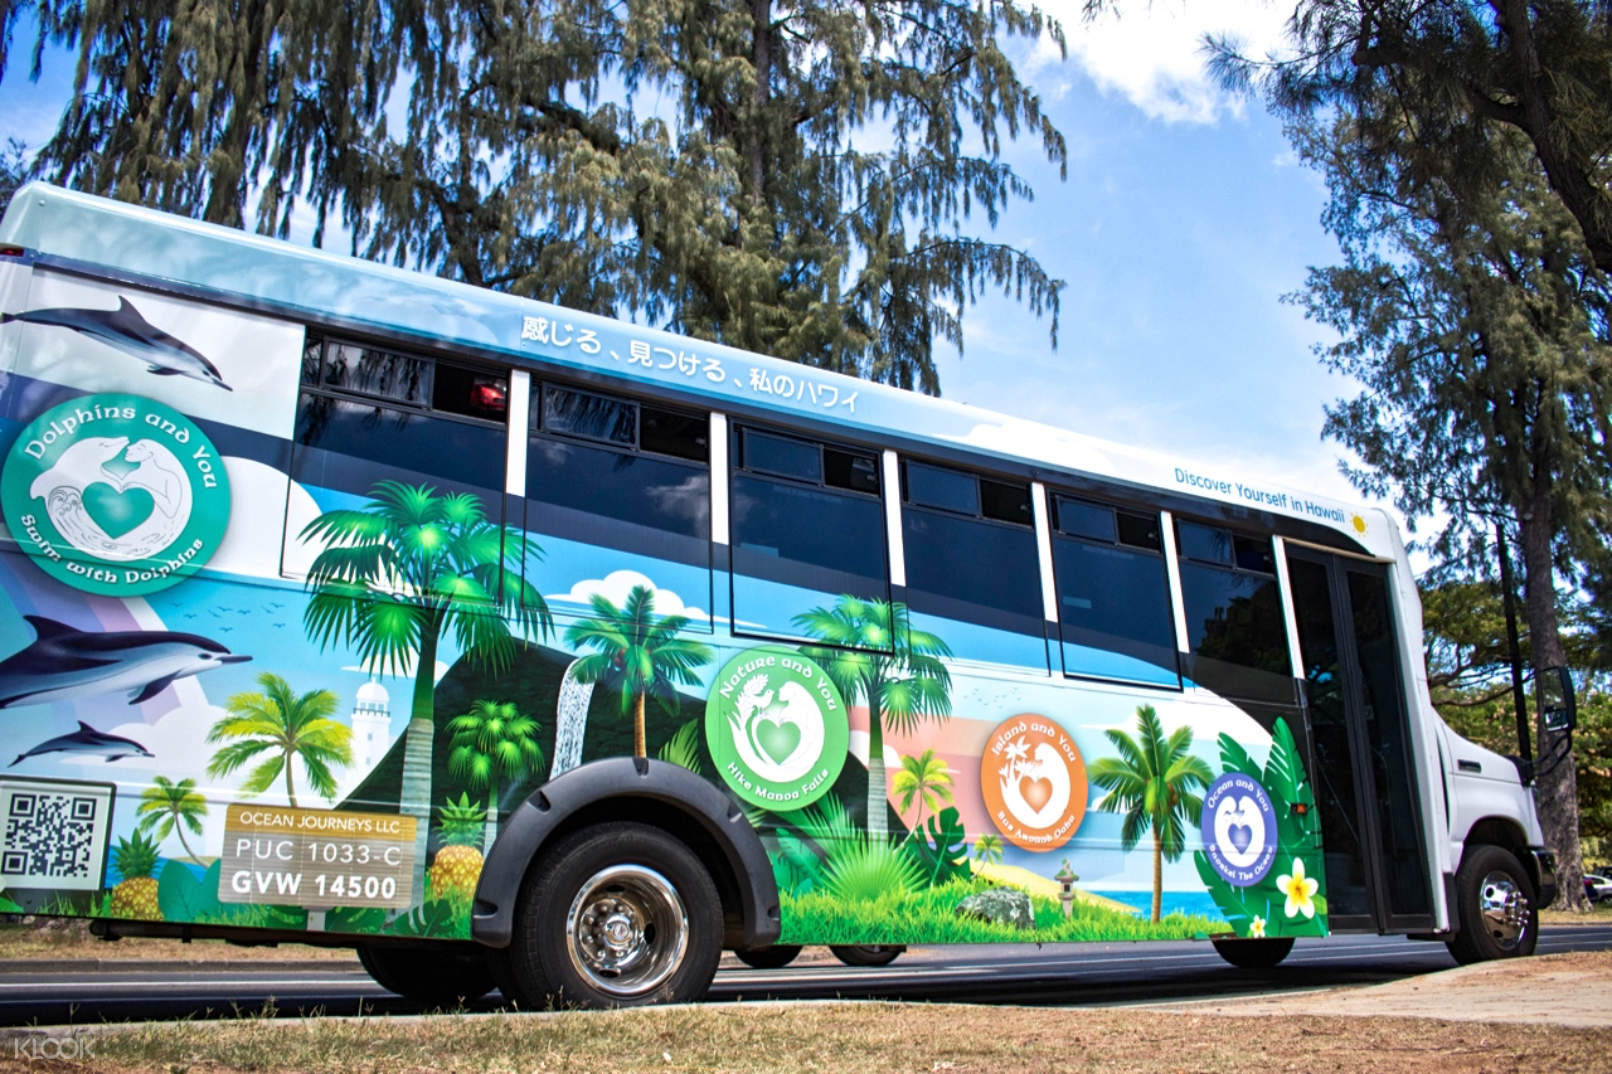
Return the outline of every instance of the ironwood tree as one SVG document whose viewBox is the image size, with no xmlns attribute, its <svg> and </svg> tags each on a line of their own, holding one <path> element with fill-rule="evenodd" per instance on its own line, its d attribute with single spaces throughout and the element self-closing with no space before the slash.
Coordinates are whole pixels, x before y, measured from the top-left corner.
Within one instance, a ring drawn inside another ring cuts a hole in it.
<svg viewBox="0 0 1612 1074">
<path fill-rule="evenodd" d="M 640 314 L 673 330 L 934 394 L 940 390 L 932 352 L 938 339 L 961 348 L 963 313 L 988 290 L 1003 291 L 1046 319 L 1055 346 L 1061 284 L 1030 254 L 970 230 L 1034 193 L 1002 157 L 1005 142 L 1030 137 L 1050 162 L 1066 167 L 1066 145 L 1008 55 L 1015 42 L 1064 41 L 1059 25 L 1020 0 L 832 0 L 802 5 L 769 0 L 541 0 L 492 4 L 395 0 L 327 5 L 288 2 L 105 5 L 87 0 L 22 0 L 0 8 L 0 76 L 20 13 L 38 22 L 39 40 L 77 49 L 77 91 L 39 162 L 43 175 L 68 185 L 228 224 L 286 235 L 298 211 L 311 210 L 317 242 L 336 221 L 359 253 L 594 312 Z"/>
<path fill-rule="evenodd" d="M 1558 577 L 1571 582 L 1606 555 L 1602 537 L 1612 516 L 1612 347 L 1608 346 L 1612 290 L 1521 136 L 1494 134 L 1509 173 L 1487 193 L 1430 178 L 1410 161 L 1414 150 L 1382 156 L 1379 132 L 1365 137 L 1352 113 L 1330 123 L 1303 122 L 1289 131 L 1304 160 L 1323 171 L 1332 194 L 1323 221 L 1340 242 L 1343 264 L 1311 270 L 1305 289 L 1292 297 L 1314 319 L 1334 328 L 1340 340 L 1317 349 L 1328 368 L 1356 379 L 1364 390 L 1328 408 L 1324 434 L 1350 447 L 1363 463 L 1347 474 L 1365 492 L 1392 497 L 1410 517 L 1445 519 L 1431 547 L 1447 564 L 1487 560 L 1496 521 L 1506 527 L 1521 554 L 1525 617 L 1534 672 L 1567 663 L 1558 614 Z M 1559 857 L 1564 902 L 1583 904 L 1573 755 L 1562 761 L 1539 769 L 1538 798 L 1546 838 Z M 1561 735 L 1536 727 L 1541 757 L 1561 749 Z M 1416 116 L 1401 112 L 1403 141 L 1416 138 Z"/>
<path fill-rule="evenodd" d="M 1506 181 L 1517 135 L 1522 136 L 1551 188 L 1576 221 L 1595 265 L 1612 272 L 1612 7 L 1597 0 L 1298 0 L 1289 27 L 1290 54 L 1268 62 L 1239 55 L 1232 40 L 1214 41 L 1219 71 L 1234 85 L 1258 79 L 1276 109 L 1292 119 L 1334 107 L 1355 118 L 1357 136 L 1423 176 L 1475 194 Z M 1399 126 L 1403 115 L 1415 116 L 1415 139 L 1402 139 Z"/>
</svg>

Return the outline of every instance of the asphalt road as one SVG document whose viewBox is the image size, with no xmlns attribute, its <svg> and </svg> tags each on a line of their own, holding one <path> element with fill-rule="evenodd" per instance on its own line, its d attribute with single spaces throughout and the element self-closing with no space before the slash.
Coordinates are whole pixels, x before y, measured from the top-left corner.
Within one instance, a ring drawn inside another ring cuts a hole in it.
<svg viewBox="0 0 1612 1074">
<path fill-rule="evenodd" d="M 896 999 L 1079 1006 L 1176 1000 L 1238 994 L 1281 992 L 1379 982 L 1450 968 L 1455 964 L 1443 945 L 1391 937 L 1340 937 L 1299 943 L 1281 967 L 1262 971 L 1239 970 L 1224 963 L 1207 943 L 1179 943 L 931 947 L 910 951 L 886 968 L 853 968 L 818 960 L 777 970 L 725 969 L 718 973 L 709 1002 L 774 999 Z M 15 1026 L 236 1016 L 271 1008 L 280 1014 L 418 1013 L 423 1008 L 384 992 L 357 968 L 265 963 L 148 968 L 33 969 L 18 963 L 0 969 L 0 1025 Z M 1538 947 L 1540 953 L 1612 949 L 1612 927 L 1546 927 Z M 497 992 L 468 1009 L 498 1010 Z M 116 954 L 133 957 L 136 941 L 127 941 Z"/>
</svg>

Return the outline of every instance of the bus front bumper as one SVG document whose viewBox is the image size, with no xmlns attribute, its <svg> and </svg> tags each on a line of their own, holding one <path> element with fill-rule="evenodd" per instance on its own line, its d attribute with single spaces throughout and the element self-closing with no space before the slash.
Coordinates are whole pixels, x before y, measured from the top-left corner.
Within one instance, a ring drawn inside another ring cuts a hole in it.
<svg viewBox="0 0 1612 1074">
<path fill-rule="evenodd" d="M 1536 905 L 1542 908 L 1549 906 L 1555 901 L 1558 891 L 1556 876 L 1556 859 L 1554 854 L 1545 848 L 1532 847 L 1528 849 L 1532 859 L 1532 868 L 1536 884 L 1537 901 Z"/>
</svg>

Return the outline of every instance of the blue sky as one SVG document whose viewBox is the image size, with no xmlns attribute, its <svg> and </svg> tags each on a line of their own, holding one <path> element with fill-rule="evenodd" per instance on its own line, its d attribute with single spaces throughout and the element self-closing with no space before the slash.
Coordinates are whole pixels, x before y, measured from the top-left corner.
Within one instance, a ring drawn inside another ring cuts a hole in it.
<svg viewBox="0 0 1612 1074">
<path fill-rule="evenodd" d="M 1062 182 L 1028 139 L 1008 148 L 1009 158 L 1037 191 L 1036 201 L 1011 207 L 991 237 L 1033 252 L 1050 273 L 1067 281 L 1057 350 L 1050 347 L 1046 326 L 1013 302 L 993 297 L 967 312 L 963 358 L 943 346 L 939 365 L 946 397 L 1120 441 L 1141 444 L 1231 474 L 1263 477 L 1313 493 L 1359 499 L 1335 468 L 1342 449 L 1319 438 L 1324 403 L 1351 392 L 1351 384 L 1322 370 L 1309 349 L 1327 335 L 1279 297 L 1301 286 L 1307 266 L 1331 263 L 1337 249 L 1317 223 L 1326 193 L 1317 176 L 1296 164 L 1278 126 L 1256 101 L 1226 96 L 1206 77 L 1198 44 L 1203 31 L 1236 33 L 1256 55 L 1277 44 L 1286 7 L 1257 0 L 1137 0 L 1120 14 L 1081 24 L 1078 0 L 1052 0 L 1045 9 L 1064 20 L 1071 54 L 1061 62 L 1050 47 L 1020 52 L 1020 70 L 1038 91 L 1070 147 L 1069 178 Z M 0 83 L 0 139 L 15 136 L 36 148 L 53 129 L 71 83 L 71 59 L 58 56 L 35 85 L 19 62 Z"/>
</svg>

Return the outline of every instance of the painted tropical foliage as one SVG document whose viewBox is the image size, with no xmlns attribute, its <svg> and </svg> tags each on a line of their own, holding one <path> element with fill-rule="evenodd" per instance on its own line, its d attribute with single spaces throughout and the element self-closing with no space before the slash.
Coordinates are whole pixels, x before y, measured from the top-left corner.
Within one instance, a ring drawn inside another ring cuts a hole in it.
<svg viewBox="0 0 1612 1074">
<path fill-rule="evenodd" d="M 351 728 L 332 719 L 339 700 L 329 690 L 314 690 L 299 695 L 279 676 L 267 671 L 256 678 L 262 691 L 233 694 L 225 705 L 230 714 L 214 723 L 205 741 L 219 746 L 207 768 L 209 776 L 228 776 L 254 760 L 258 762 L 248 773 L 241 789 L 252 794 L 263 793 L 281 777 L 290 806 L 298 807 L 292 761 L 300 761 L 316 794 L 328 800 L 337 794 L 337 779 L 331 767 L 351 764 Z"/>
<path fill-rule="evenodd" d="M 633 720 L 635 757 L 648 757 L 645 727 L 645 699 L 651 695 L 669 712 L 676 712 L 680 703 L 676 686 L 699 684 L 696 669 L 712 661 L 713 649 L 700 642 L 678 636 L 690 623 L 685 615 L 656 615 L 653 589 L 635 585 L 621 607 L 599 593 L 591 597 L 592 616 L 572 624 L 565 632 L 565 642 L 577 649 L 594 650 L 576 661 L 574 675 L 578 682 L 603 684 L 620 692 L 623 717 Z"/>
<path fill-rule="evenodd" d="M 901 768 L 893 775 L 892 788 L 904 813 L 917 802 L 918 810 L 913 823 L 914 832 L 921 828 L 926 809 L 933 810 L 941 804 L 953 801 L 953 778 L 949 766 L 938 757 L 933 749 L 926 749 L 919 757 L 901 756 Z"/>
<path fill-rule="evenodd" d="M 1185 851 L 1187 827 L 1200 824 L 1203 800 L 1198 792 L 1208 787 L 1213 777 L 1206 762 L 1190 753 L 1192 734 L 1189 726 L 1178 727 L 1167 739 L 1155 709 L 1149 704 L 1137 708 L 1137 738 L 1112 727 L 1104 732 L 1120 756 L 1100 758 L 1088 770 L 1092 784 L 1108 792 L 1095 808 L 1123 814 L 1121 841 L 1126 852 L 1134 848 L 1144 834 L 1152 833 L 1153 869 L 1152 922 L 1161 921 L 1164 861 L 1177 861 Z"/>
<path fill-rule="evenodd" d="M 201 820 L 207 813 L 206 799 L 195 790 L 195 780 L 188 778 L 175 782 L 159 774 L 153 778 L 153 783 L 142 791 L 136 812 L 139 830 L 146 833 L 156 831 L 158 841 L 166 840 L 170 835 L 177 834 L 186 855 L 194 861 L 198 856 L 185 838 L 185 829 L 199 837 L 204 832 Z"/>
<path fill-rule="evenodd" d="M 1293 735 L 1285 719 L 1278 719 L 1273 730 L 1270 754 L 1263 769 L 1252 758 L 1242 744 L 1224 733 L 1217 739 L 1223 771 L 1240 773 L 1259 781 L 1269 795 L 1277 820 L 1277 857 L 1268 875 L 1259 883 L 1245 887 L 1234 886 L 1217 873 L 1202 850 L 1194 854 L 1196 870 L 1219 909 L 1240 936 L 1322 936 L 1327 934 L 1327 909 L 1319 824 L 1312 788 Z"/>
<path fill-rule="evenodd" d="M 536 719 L 521 712 L 513 702 L 477 699 L 468 711 L 449 722 L 447 729 L 451 736 L 448 772 L 472 792 L 488 794 L 484 846 L 489 848 L 496 835 L 498 815 L 507 805 L 506 798 L 512 790 L 543 771 L 546 759 L 538 738 L 541 729 Z"/>
<path fill-rule="evenodd" d="M 303 529 L 301 539 L 325 544 L 309 568 L 307 587 L 312 591 L 304 615 L 304 630 L 322 650 L 338 643 L 354 647 L 370 671 L 403 675 L 412 667 L 414 682 L 406 736 L 400 810 L 418 818 L 422 844 L 429 821 L 435 728 L 434 677 L 440 639 L 450 631 L 467 661 L 495 672 L 506 668 L 517 653 L 517 637 L 548 636 L 553 621 L 542 595 L 524 579 L 520 564 L 539 551 L 523 531 L 491 522 L 479 498 L 469 493 L 439 493 L 434 487 L 387 480 L 374 485 L 365 508 L 326 511 Z M 424 846 L 416 864 L 417 884 L 423 878 Z"/>
<path fill-rule="evenodd" d="M 869 709 L 869 748 L 866 823 L 869 836 L 882 841 L 889 831 L 886 816 L 887 779 L 883 752 L 885 729 L 909 732 L 925 719 L 943 723 L 951 715 L 950 676 L 942 660 L 951 655 L 949 647 L 937 635 L 911 627 L 907 607 L 899 602 L 870 601 L 844 594 L 831 608 L 818 607 L 794 617 L 796 627 L 833 647 L 806 646 L 801 650 L 823 668 L 849 706 L 863 700 Z"/>
</svg>

